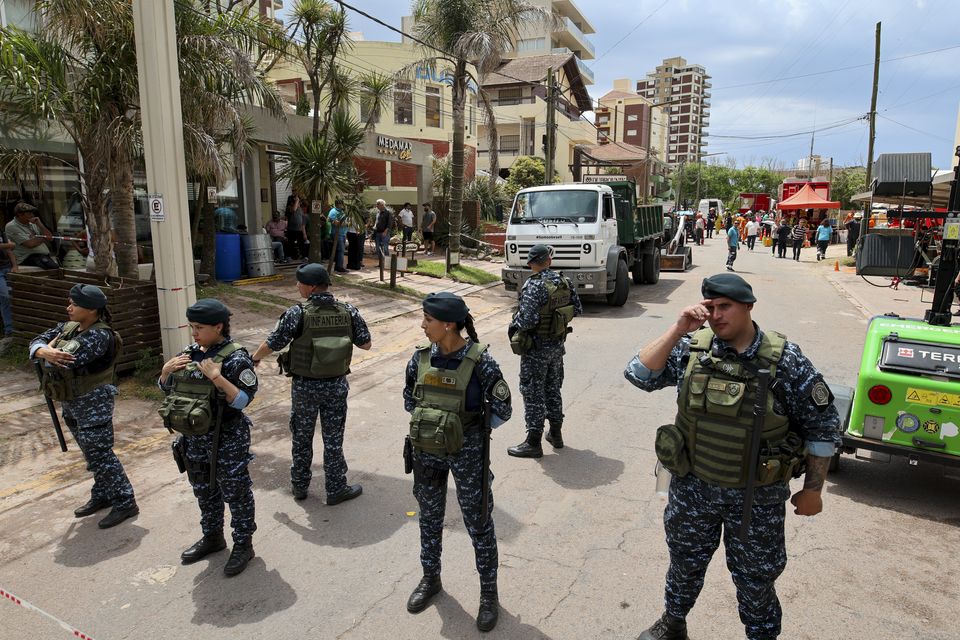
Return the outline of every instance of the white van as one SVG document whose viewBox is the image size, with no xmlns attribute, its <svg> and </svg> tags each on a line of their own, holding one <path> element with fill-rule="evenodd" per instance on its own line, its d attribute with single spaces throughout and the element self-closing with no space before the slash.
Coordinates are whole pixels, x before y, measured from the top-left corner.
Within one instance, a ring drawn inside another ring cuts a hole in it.
<svg viewBox="0 0 960 640">
<path fill-rule="evenodd" d="M 715 209 L 717 216 L 723 218 L 725 211 L 722 200 L 716 199 L 701 199 L 698 205 L 697 212 L 701 213 L 705 219 L 707 217 L 711 208 Z"/>
</svg>

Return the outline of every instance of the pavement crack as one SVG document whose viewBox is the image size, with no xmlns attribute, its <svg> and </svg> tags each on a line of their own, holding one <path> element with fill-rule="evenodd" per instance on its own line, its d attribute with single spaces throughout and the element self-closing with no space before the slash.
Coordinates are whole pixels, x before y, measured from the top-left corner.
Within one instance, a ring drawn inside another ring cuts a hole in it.
<svg viewBox="0 0 960 640">
<path fill-rule="evenodd" d="M 351 626 L 342 632 L 337 636 L 337 640 L 345 637 L 352 632 L 363 623 L 372 610 L 376 608 L 381 603 L 393 596 L 396 592 L 401 582 L 407 580 L 410 576 L 418 571 L 416 568 L 406 572 L 394 581 L 390 591 L 376 600 L 360 614 Z"/>
</svg>

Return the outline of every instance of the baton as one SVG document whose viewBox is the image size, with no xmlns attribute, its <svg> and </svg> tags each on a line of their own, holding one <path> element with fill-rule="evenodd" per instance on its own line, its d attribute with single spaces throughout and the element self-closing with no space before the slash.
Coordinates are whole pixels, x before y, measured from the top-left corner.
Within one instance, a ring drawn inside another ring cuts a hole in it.
<svg viewBox="0 0 960 640">
<path fill-rule="evenodd" d="M 752 509 L 754 498 L 760 444 L 766 411 L 766 402 L 769 389 L 770 377 L 770 370 L 765 368 L 757 371 L 758 383 L 754 407 L 754 419 L 750 442 L 749 456 L 747 460 L 747 468 L 748 474 L 739 536 L 742 542 L 747 542 L 752 516 Z"/>
<path fill-rule="evenodd" d="M 52 400 L 46 393 L 43 393 L 50 416 L 55 430 L 61 451 L 64 452 L 68 451 L 60 422 Z M 39 362 L 35 362 L 35 367 L 41 386 L 41 392 L 43 392 L 42 386 L 43 374 L 42 366 Z"/>
</svg>

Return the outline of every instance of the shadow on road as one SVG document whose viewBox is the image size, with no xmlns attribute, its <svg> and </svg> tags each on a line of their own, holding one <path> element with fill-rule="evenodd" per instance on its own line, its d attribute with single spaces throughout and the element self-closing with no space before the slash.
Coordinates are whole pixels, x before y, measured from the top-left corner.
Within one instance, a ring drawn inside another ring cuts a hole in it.
<svg viewBox="0 0 960 640">
<path fill-rule="evenodd" d="M 497 627 L 489 633 L 482 633 L 477 630 L 475 614 L 468 613 L 460 603 L 448 594 L 444 593 L 431 606 L 435 606 L 442 620 L 440 636 L 444 638 L 460 640 L 466 638 L 504 638 L 514 640 L 552 640 L 533 626 L 521 622 L 519 617 L 509 613 L 502 602 Z M 479 597 L 475 603 L 479 607 Z"/>
<path fill-rule="evenodd" d="M 105 530 L 98 529 L 97 522 L 109 512 L 105 510 L 95 515 L 71 524 L 62 536 L 55 552 L 54 559 L 57 564 L 69 567 L 89 567 L 109 559 L 125 555 L 137 549 L 149 530 L 134 524 L 134 520 L 129 520 L 113 528 Z"/>
<path fill-rule="evenodd" d="M 539 462 L 545 474 L 552 478 L 559 485 L 568 489 L 592 489 L 615 482 L 624 471 L 625 465 L 623 461 L 598 455 L 593 451 L 584 449 L 580 450 L 566 446 L 550 455 L 550 446 L 545 444 L 546 450 L 544 456 Z"/>
<path fill-rule="evenodd" d="M 222 628 L 229 628 L 259 622 L 274 614 L 292 607 L 298 598 L 293 588 L 282 578 L 277 570 L 269 570 L 261 557 L 254 557 L 243 573 L 230 579 L 223 574 L 223 568 L 228 556 L 225 552 L 212 556 L 206 569 L 195 577 L 191 593 L 196 609 L 191 621 L 195 625 L 211 625 Z"/>
<path fill-rule="evenodd" d="M 949 477 L 945 475 L 943 466 L 929 464 L 910 467 L 905 460 L 893 459 L 888 463 L 859 460 L 852 456 L 843 455 L 840 470 L 830 474 L 828 479 L 835 484 L 829 488 L 828 493 L 838 495 L 866 505 L 949 525 L 960 527 L 960 505 L 956 498 L 960 491 L 960 471 L 954 470 Z"/>
</svg>

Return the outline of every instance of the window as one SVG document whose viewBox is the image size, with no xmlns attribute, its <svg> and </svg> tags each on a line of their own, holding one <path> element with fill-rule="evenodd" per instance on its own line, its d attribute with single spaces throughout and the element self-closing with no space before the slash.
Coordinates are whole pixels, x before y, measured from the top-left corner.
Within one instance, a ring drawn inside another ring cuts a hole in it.
<svg viewBox="0 0 960 640">
<path fill-rule="evenodd" d="M 608 114 L 603 116 L 599 117 L 598 122 L 600 125 L 604 125 L 609 123 L 609 118 Z"/>
<path fill-rule="evenodd" d="M 359 98 L 360 108 L 360 119 L 364 124 L 370 116 L 370 112 L 372 108 L 373 98 L 369 90 L 370 89 L 361 89 Z M 380 121 L 379 114 L 377 117 L 373 119 L 372 123 L 379 123 Z"/>
<path fill-rule="evenodd" d="M 404 124 L 411 125 L 414 123 L 413 112 L 413 101 L 412 88 L 410 83 L 396 83 L 394 93 L 394 106 L 395 124 Z"/>
<path fill-rule="evenodd" d="M 498 105 L 516 105 L 521 103 L 521 89 L 517 86 L 516 88 L 502 89 L 499 91 L 498 98 Z"/>
<path fill-rule="evenodd" d="M 627 121 L 629 122 L 633 122 L 637 121 L 638 117 L 636 114 L 632 114 L 627 116 Z"/>
<path fill-rule="evenodd" d="M 520 147 L 520 135 L 502 135 L 500 138 L 499 151 L 505 153 L 519 153 Z"/>
<path fill-rule="evenodd" d="M 425 91 L 426 95 L 425 99 L 426 103 L 426 126 L 439 128 L 441 125 L 441 91 L 439 87 L 428 86 Z"/>
<path fill-rule="evenodd" d="M 518 41 L 516 49 L 518 53 L 543 50 L 546 50 L 546 38 L 542 37 L 543 38 L 522 39 Z"/>
<path fill-rule="evenodd" d="M 627 136 L 636 136 L 637 134 L 637 130 L 635 129 L 630 129 L 632 130 L 627 130 L 626 133 Z"/>
</svg>

